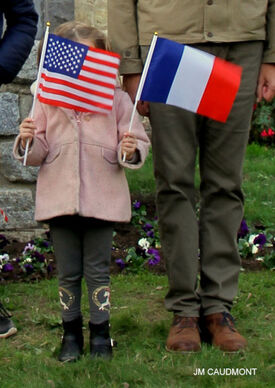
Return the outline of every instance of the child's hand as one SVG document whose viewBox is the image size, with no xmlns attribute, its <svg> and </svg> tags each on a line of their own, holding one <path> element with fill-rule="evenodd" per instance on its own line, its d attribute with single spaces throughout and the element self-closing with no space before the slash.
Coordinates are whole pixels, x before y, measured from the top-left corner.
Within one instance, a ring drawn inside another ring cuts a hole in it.
<svg viewBox="0 0 275 388">
<path fill-rule="evenodd" d="M 126 160 L 131 160 L 135 152 L 137 147 L 137 142 L 136 137 L 133 133 L 129 132 L 125 132 L 123 137 L 121 150 L 122 154 L 122 158 L 126 153 Z"/>
<path fill-rule="evenodd" d="M 19 128 L 21 141 L 21 144 L 23 148 L 26 148 L 26 144 L 28 138 L 31 144 L 31 142 L 32 142 L 36 128 L 36 127 L 33 120 L 30 118 L 25 118 L 21 124 Z"/>
</svg>

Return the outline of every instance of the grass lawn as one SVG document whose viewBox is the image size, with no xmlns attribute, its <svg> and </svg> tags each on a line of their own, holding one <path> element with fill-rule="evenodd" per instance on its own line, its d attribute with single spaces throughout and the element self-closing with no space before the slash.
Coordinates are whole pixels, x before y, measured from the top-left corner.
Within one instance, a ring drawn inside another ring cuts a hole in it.
<svg viewBox="0 0 275 388">
<path fill-rule="evenodd" d="M 59 319 L 59 303 L 57 297 L 57 279 L 31 284 L 21 283 L 2 286 L 0 296 L 10 310 L 15 309 L 14 320 L 18 328 L 18 334 L 0 342 L 0 388 L 28 387 L 32 388 L 54 387 L 58 388 L 81 387 L 176 387 L 248 387 L 274 387 L 275 375 L 275 350 L 274 343 L 275 331 L 274 322 L 275 316 L 273 300 L 274 292 L 274 274 L 269 271 L 242 273 L 240 279 L 240 289 L 232 312 L 238 321 L 238 327 L 248 340 L 249 344 L 246 352 L 242 354 L 226 355 L 219 351 L 204 345 L 201 354 L 185 355 L 175 355 L 165 351 L 165 342 L 171 319 L 171 315 L 163 308 L 163 299 L 167 289 L 167 276 L 159 276 L 148 273 L 133 276 L 118 275 L 112 277 L 112 310 L 111 314 L 112 336 L 118 343 L 112 362 L 91 361 L 88 354 L 88 329 L 85 330 L 85 356 L 75 364 L 62 364 L 56 360 L 62 332 Z M 235 370 L 257 368 L 255 375 L 233 376 L 210 375 L 217 368 Z M 85 327 L 89 318 L 86 291 L 84 286 L 83 311 Z M 198 367 L 206 375 L 194 376 Z"/>
<path fill-rule="evenodd" d="M 274 272 L 266 270 L 258 272 L 241 272 L 239 292 L 236 298 L 232 313 L 237 320 L 237 326 L 248 342 L 246 353 L 227 355 L 216 349 L 204 345 L 200 354 L 178 355 L 168 353 L 165 349 L 165 343 L 172 317 L 164 308 L 163 302 L 167 289 L 167 277 L 145 272 L 137 275 L 113 275 L 111 283 L 112 294 L 111 329 L 112 336 L 118 343 L 112 362 L 105 362 L 101 360 L 92 361 L 89 357 L 89 343 L 87 325 L 89 319 L 88 304 L 85 283 L 83 287 L 83 313 L 85 325 L 85 354 L 81 360 L 74 364 L 61 364 L 57 359 L 62 332 L 56 279 L 42 281 L 34 283 L 10 283 L 0 287 L 0 298 L 8 309 L 14 313 L 14 320 L 18 329 L 18 334 L 0 342 L 0 388 L 47 388 L 93 387 L 128 388 L 136 387 L 159 388 L 203 387 L 228 388 L 275 387 L 275 352 Z M 274 164 L 275 150 L 250 144 L 247 151 L 244 170 L 244 191 L 246 198 L 245 217 L 249 225 L 263 225 L 275 233 L 274 209 L 275 205 Z M 136 194 L 153 196 L 155 186 L 152 169 L 152 158 L 151 153 L 145 165 L 141 170 L 128 172 L 131 191 Z M 237 373 L 241 370 L 253 375 L 219 375 L 216 373 Z M 199 368 L 201 375 L 195 376 Z M 198 174 L 196 181 L 198 186 Z"/>
</svg>

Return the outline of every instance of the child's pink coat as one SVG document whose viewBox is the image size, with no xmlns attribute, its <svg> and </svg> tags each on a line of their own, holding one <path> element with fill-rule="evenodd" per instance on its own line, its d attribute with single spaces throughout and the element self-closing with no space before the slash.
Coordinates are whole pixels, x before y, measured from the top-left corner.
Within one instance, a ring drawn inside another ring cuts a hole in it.
<svg viewBox="0 0 275 388">
<path fill-rule="evenodd" d="M 40 166 L 37 182 L 35 219 L 39 221 L 46 220 L 57 216 L 78 214 L 85 217 L 91 217 L 112 221 L 129 222 L 131 215 L 131 204 L 128 186 L 123 167 L 134 169 L 141 167 L 147 155 L 150 142 L 137 115 L 135 117 L 132 131 L 137 137 L 140 160 L 137 164 L 123 163 L 121 156 L 121 142 L 123 134 L 128 131 L 132 109 L 132 104 L 128 95 L 117 87 L 115 94 L 113 110 L 109 115 L 86 113 L 81 113 L 78 120 L 73 110 L 48 105 L 37 102 L 34 118 L 37 127 L 37 131 L 28 154 L 27 165 Z M 14 157 L 22 162 L 23 158 L 19 150 L 20 139 L 18 135 L 15 141 L 14 148 Z"/>
</svg>

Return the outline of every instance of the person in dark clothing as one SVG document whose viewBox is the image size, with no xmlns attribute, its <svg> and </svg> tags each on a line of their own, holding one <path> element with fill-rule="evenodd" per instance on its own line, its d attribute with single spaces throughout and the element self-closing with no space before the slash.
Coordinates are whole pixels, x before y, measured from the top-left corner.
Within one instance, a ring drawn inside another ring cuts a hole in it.
<svg viewBox="0 0 275 388">
<path fill-rule="evenodd" d="M 0 43 L 0 85 L 12 82 L 15 77 L 27 59 L 33 45 L 37 29 L 38 16 L 35 10 L 32 0 L 11 0 L 0 3 L 0 36 L 2 36 Z M 3 35 L 4 25 L 4 18 L 6 21 L 6 28 Z"/>
<path fill-rule="evenodd" d="M 32 0 L 10 0 L 8 1 L 1 1 L 0 8 L 0 85 L 10 83 L 18 73 L 28 57 L 34 42 L 35 37 L 37 30 L 37 26 L 38 16 L 35 10 L 34 5 Z M 6 338 L 16 333 L 18 331 L 10 318 L 11 317 L 0 301 L 0 338 Z"/>
</svg>

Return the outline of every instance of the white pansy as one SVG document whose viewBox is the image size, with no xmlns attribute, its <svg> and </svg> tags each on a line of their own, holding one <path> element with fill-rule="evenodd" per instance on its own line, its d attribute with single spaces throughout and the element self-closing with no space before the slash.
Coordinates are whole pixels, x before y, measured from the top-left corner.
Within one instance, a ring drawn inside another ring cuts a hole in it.
<svg viewBox="0 0 275 388">
<path fill-rule="evenodd" d="M 256 254 L 258 251 L 258 246 L 256 245 L 252 245 L 252 254 Z"/>
<path fill-rule="evenodd" d="M 2 254 L 4 255 L 0 255 L 0 260 L 1 262 L 5 261 L 9 261 L 9 255 L 7 254 Z"/>
<path fill-rule="evenodd" d="M 34 245 L 30 243 L 28 243 L 25 247 L 23 251 L 23 254 L 25 254 L 29 251 L 35 250 L 35 245 Z"/>
<path fill-rule="evenodd" d="M 253 245 L 254 239 L 259 235 L 257 234 L 254 234 L 250 235 L 250 236 L 248 241 L 250 245 Z"/>
<path fill-rule="evenodd" d="M 29 257 L 25 258 L 25 260 L 23 262 L 23 264 L 30 263 L 32 263 L 32 259 Z"/>
<path fill-rule="evenodd" d="M 150 245 L 149 241 L 145 238 L 141 238 L 138 242 L 138 245 L 143 249 L 147 251 L 150 246 Z"/>
<path fill-rule="evenodd" d="M 256 261 L 260 262 L 264 262 L 264 258 L 263 257 L 259 257 L 255 259 L 257 260 Z"/>
</svg>

